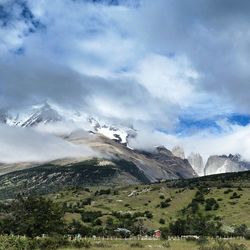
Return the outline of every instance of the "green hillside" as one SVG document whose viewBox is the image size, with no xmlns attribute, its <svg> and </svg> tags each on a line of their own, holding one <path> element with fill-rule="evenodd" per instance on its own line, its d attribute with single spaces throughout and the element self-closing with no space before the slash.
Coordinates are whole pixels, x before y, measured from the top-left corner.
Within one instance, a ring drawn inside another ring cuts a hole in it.
<svg viewBox="0 0 250 250">
<path fill-rule="evenodd" d="M 196 234 L 217 236 L 234 233 L 235 229 L 243 224 L 250 228 L 250 183 L 250 172 L 230 173 L 183 180 L 171 180 L 153 184 L 149 184 L 145 176 L 131 163 L 124 161 L 116 161 L 109 165 L 99 166 L 97 160 L 93 160 L 64 166 L 51 165 L 45 165 L 0 176 L 0 196 L 2 200 L 14 198 L 19 194 L 23 196 L 43 196 L 50 199 L 63 208 L 63 213 L 68 229 L 64 232 L 77 233 L 88 236 L 95 235 L 112 235 L 117 228 L 127 228 L 135 235 L 143 233 L 150 235 L 155 229 L 164 228 L 174 235 Z M 131 184 L 131 177 L 136 184 Z"/>
<path fill-rule="evenodd" d="M 106 185 L 108 186 L 112 184 L 117 185 L 121 184 L 125 185 L 133 183 L 148 183 L 150 182 L 143 172 L 136 167 L 134 163 L 123 160 L 112 160 L 109 164 L 102 166 L 99 165 L 99 160 L 95 159 L 64 165 L 58 165 L 50 163 L 31 168 L 26 169 L 13 172 L 0 176 L 0 198 L 5 199 L 14 198 L 17 194 L 21 193 L 25 196 L 34 195 L 44 195 L 53 192 L 57 192 L 63 189 L 78 187 Z"/>
<path fill-rule="evenodd" d="M 151 230 L 166 226 L 178 218 L 183 216 L 184 210 L 188 212 L 190 208 L 193 209 L 200 191 L 203 190 L 204 201 L 198 203 L 199 211 L 206 215 L 212 215 L 216 217 L 220 217 L 223 227 L 226 231 L 230 231 L 235 226 L 245 223 L 250 227 L 250 197 L 249 176 L 250 172 L 243 172 L 245 173 L 227 174 L 199 178 L 187 180 L 169 181 L 165 183 L 152 184 L 148 185 L 135 185 L 119 187 L 115 186 L 108 188 L 107 186 L 101 187 L 90 187 L 86 189 L 76 188 L 48 195 L 53 200 L 67 207 L 65 217 L 68 222 L 72 222 L 75 219 L 86 225 L 91 225 L 91 223 L 84 223 L 81 218 L 83 212 L 90 211 L 98 211 L 100 216 L 97 217 L 100 225 L 105 225 L 110 218 L 117 220 L 116 212 L 123 214 L 133 214 L 140 213 L 138 217 L 142 217 L 144 226 Z"/>
<path fill-rule="evenodd" d="M 216 175 L 186 180 L 175 180 L 152 184 L 146 184 L 120 185 L 114 182 L 108 183 L 107 179 L 103 183 L 99 177 L 95 183 L 86 177 L 81 183 L 81 171 L 86 174 L 83 170 L 90 168 L 96 169 L 89 161 L 89 165 L 75 165 L 72 173 L 69 167 L 60 167 L 60 176 L 64 176 L 64 180 L 55 189 L 45 186 L 50 183 L 54 187 L 59 183 L 54 174 L 59 172 L 59 167 L 47 166 L 46 175 L 36 175 L 34 171 L 27 172 L 35 175 L 30 180 L 43 176 L 38 185 L 34 185 L 28 192 L 28 185 L 21 189 L 22 171 L 15 176 L 14 172 L 9 183 L 5 185 L 11 195 L 17 194 L 18 188 L 14 188 L 13 182 L 19 183 L 20 193 L 25 193 L 30 196 L 26 199 L 24 195 L 18 195 L 15 200 L 3 199 L 0 203 L 0 211 L 1 215 L 0 226 L 2 249 L 57 249 L 61 247 L 67 249 L 72 249 L 91 247 L 91 249 L 103 248 L 124 249 L 143 249 L 157 248 L 210 250 L 215 249 L 232 250 L 236 249 L 245 250 L 249 248 L 250 230 L 250 201 L 249 172 Z M 156 229 L 161 229 L 161 241 L 135 240 L 143 236 L 153 236 Z M 170 240 L 173 236 L 198 235 L 199 239 L 192 237 L 186 240 Z M 126 238 L 132 236 L 136 238 L 117 242 L 114 237 L 122 237 Z M 229 240 L 217 241 L 217 237 L 242 237 Z M 83 238 L 79 240 L 69 240 L 79 234 L 84 237 L 89 237 L 87 241 Z M 119 167 L 112 165 L 107 168 L 108 172 L 112 168 L 121 170 L 125 165 Z M 134 172 L 127 166 L 126 170 L 135 176 L 139 173 Z M 112 237 L 108 241 L 100 240 L 104 237 Z M 76 180 L 70 180 L 71 176 L 80 178 Z M 42 186 L 47 191 L 41 194 Z M 26 235 L 26 238 L 21 238 L 16 235 Z M 100 237 L 98 242 L 93 236 Z M 48 236 L 44 238 L 39 238 L 44 234 Z M 5 175 L 2 180 L 8 181 Z M 18 248 L 21 243 L 24 248 Z"/>
</svg>

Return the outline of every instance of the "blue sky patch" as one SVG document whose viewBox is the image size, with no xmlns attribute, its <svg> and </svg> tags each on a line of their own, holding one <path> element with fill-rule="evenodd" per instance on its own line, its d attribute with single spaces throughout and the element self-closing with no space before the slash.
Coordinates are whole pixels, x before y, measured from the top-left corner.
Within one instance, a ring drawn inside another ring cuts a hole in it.
<svg viewBox="0 0 250 250">
<path fill-rule="evenodd" d="M 233 124 L 237 124 L 243 126 L 245 126 L 249 124 L 250 122 L 250 115 L 244 114 L 239 114 L 235 113 L 237 114 L 233 114 L 228 117 L 228 121 Z"/>
</svg>

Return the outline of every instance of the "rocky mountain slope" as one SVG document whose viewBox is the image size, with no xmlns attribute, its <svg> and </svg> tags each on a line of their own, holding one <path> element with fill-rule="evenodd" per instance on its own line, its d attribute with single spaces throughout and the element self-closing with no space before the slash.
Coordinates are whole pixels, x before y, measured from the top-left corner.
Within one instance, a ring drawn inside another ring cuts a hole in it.
<svg viewBox="0 0 250 250">
<path fill-rule="evenodd" d="M 14 196 L 21 191 L 26 195 L 31 193 L 44 194 L 60 190 L 65 188 L 91 186 L 96 185 L 100 186 L 107 185 L 123 185 L 143 183 L 145 184 L 163 181 L 169 179 L 191 178 L 197 176 L 187 161 L 174 156 L 170 151 L 163 147 L 156 148 L 154 152 L 134 151 L 119 143 L 99 135 L 93 135 L 91 139 L 81 138 L 71 136 L 67 139 L 73 143 L 87 143 L 94 149 L 99 150 L 99 152 L 105 154 L 106 158 L 97 158 L 89 160 L 77 159 L 69 159 L 59 160 L 37 166 L 27 166 L 26 170 L 22 165 L 22 170 L 11 172 L 0 176 L 0 196 L 4 198 Z M 107 158 L 108 153 L 110 158 Z"/>
<path fill-rule="evenodd" d="M 103 162 L 102 160 L 92 159 L 93 160 L 88 160 L 70 163 L 63 165 L 61 165 L 56 162 L 40 165 L 35 167 L 13 172 L 0 176 L 0 198 L 13 198 L 20 192 L 25 195 L 34 194 L 45 194 L 69 188 L 92 186 L 99 185 L 97 186 L 114 185 L 123 185 L 145 183 L 150 183 L 150 182 L 143 172 L 138 169 L 133 163 L 120 160 L 107 161 Z"/>
<path fill-rule="evenodd" d="M 87 137 L 83 135 L 82 138 L 78 132 L 78 134 L 73 133 L 66 138 L 69 142 L 77 144 L 84 144 L 90 146 L 94 150 L 99 152 L 104 155 L 112 158 L 112 159 L 116 158 L 125 160 L 134 164 L 146 175 L 150 182 L 154 182 L 169 179 L 186 178 L 190 178 L 196 175 L 188 161 L 175 156 L 170 151 L 163 147 L 157 147 L 151 152 L 141 151 L 137 150 L 133 150 L 118 142 L 110 139 L 104 136 L 98 134 Z"/>
</svg>

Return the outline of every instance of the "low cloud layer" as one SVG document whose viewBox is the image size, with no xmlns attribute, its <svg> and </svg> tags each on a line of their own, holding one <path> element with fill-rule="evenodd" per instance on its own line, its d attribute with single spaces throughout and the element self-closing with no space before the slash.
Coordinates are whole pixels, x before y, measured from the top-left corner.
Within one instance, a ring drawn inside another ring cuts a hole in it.
<svg viewBox="0 0 250 250">
<path fill-rule="evenodd" d="M 250 161 L 250 156 L 249 152 L 250 144 L 250 140 L 248 139 L 250 136 L 250 125 L 244 127 L 236 125 L 230 126 L 223 132 L 215 134 L 208 130 L 204 130 L 198 133 L 187 136 L 170 135 L 159 131 L 145 130 L 139 133 L 137 137 L 130 140 L 130 146 L 139 149 L 147 150 L 151 151 L 157 146 L 163 145 L 170 150 L 177 145 L 183 147 L 185 152 L 186 158 L 191 152 L 200 153 L 203 157 L 205 162 L 209 156 L 214 155 L 232 154 L 236 154 L 240 153 L 245 160 Z"/>
<path fill-rule="evenodd" d="M 54 160 L 63 158 L 78 157 L 91 157 L 97 155 L 91 149 L 86 146 L 80 145 L 74 145 L 49 133 L 39 132 L 32 129 L 20 128 L 4 126 L 0 126 L 0 132 L 1 136 L 0 145 L 0 162 L 3 163 L 28 162 L 41 162 Z"/>
</svg>

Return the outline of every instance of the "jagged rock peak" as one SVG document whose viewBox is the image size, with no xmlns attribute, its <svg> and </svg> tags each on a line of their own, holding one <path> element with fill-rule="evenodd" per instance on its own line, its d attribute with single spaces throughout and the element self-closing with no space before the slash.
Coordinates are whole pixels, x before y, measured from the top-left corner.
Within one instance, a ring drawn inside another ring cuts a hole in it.
<svg viewBox="0 0 250 250">
<path fill-rule="evenodd" d="M 188 160 L 191 165 L 196 173 L 200 176 L 203 176 L 204 174 L 204 165 L 202 156 L 198 153 L 195 153 L 193 152 L 188 156 Z"/>
<path fill-rule="evenodd" d="M 232 172 L 236 172 L 248 170 L 250 169 L 250 163 L 245 161 L 242 161 L 240 155 L 233 155 L 231 154 L 227 156 L 225 155 L 220 155 L 222 156 L 214 155 L 209 157 L 205 167 L 205 175 L 217 174 L 221 173 Z"/>
<path fill-rule="evenodd" d="M 185 159 L 185 155 L 183 147 L 179 146 L 175 146 L 172 150 L 173 155 L 182 159 Z"/>
<path fill-rule="evenodd" d="M 173 155 L 172 152 L 165 147 L 163 146 L 157 146 L 156 148 L 157 152 L 161 154 L 165 154 L 169 156 L 172 156 Z"/>
<path fill-rule="evenodd" d="M 55 110 L 47 103 L 45 103 L 45 104 L 39 107 L 34 109 L 34 113 L 25 121 L 21 124 L 22 127 L 26 127 L 35 125 L 40 123 L 44 123 L 60 121 L 62 120 L 62 117 L 58 114 L 56 110 Z"/>
</svg>

